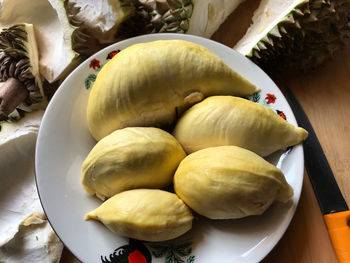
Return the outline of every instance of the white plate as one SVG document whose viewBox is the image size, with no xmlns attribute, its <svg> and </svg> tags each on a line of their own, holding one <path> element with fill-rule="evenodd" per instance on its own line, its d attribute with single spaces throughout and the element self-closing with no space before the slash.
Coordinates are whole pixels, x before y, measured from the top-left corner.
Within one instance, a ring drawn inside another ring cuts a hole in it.
<svg viewBox="0 0 350 263">
<path fill-rule="evenodd" d="M 136 248 L 147 259 L 152 255 L 152 262 L 198 262 L 202 263 L 225 262 L 258 262 L 267 255 L 283 235 L 293 216 L 300 196 L 303 178 L 303 150 L 301 146 L 295 146 L 283 163 L 282 169 L 289 183 L 294 189 L 294 198 L 287 204 L 274 204 L 264 215 L 235 220 L 213 221 L 200 218 L 195 222 L 193 230 L 181 237 L 171 242 L 155 244 L 135 242 L 113 234 L 99 222 L 83 220 L 85 214 L 102 203 L 96 198 L 88 195 L 81 186 L 81 164 L 95 143 L 89 133 L 85 115 L 90 86 L 102 65 L 106 63 L 110 56 L 135 43 L 152 41 L 162 39 L 182 39 L 203 45 L 218 55 L 231 67 L 261 88 L 261 92 L 254 99 L 276 110 L 283 112 L 289 122 L 296 125 L 294 116 L 282 93 L 270 78 L 259 68 L 249 60 L 230 48 L 210 40 L 194 36 L 177 34 L 156 34 L 137 37 L 117 43 L 97 53 L 80 65 L 62 84 L 51 101 L 45 113 L 38 136 L 36 152 L 36 174 L 37 186 L 43 207 L 52 226 L 60 238 L 73 254 L 83 262 L 119 262 L 118 258 L 125 257 Z M 141 255 L 134 251 L 133 256 Z"/>
</svg>

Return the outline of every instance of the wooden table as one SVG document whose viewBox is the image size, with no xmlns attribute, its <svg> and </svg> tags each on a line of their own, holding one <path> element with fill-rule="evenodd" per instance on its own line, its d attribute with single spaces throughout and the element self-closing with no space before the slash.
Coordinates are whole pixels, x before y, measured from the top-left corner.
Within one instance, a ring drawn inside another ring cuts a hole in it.
<svg viewBox="0 0 350 263">
<path fill-rule="evenodd" d="M 307 72 L 285 72 L 273 79 L 281 89 L 286 85 L 292 90 L 301 103 L 311 122 L 328 159 L 337 181 L 346 201 L 350 206 L 350 43 L 345 49 L 337 54 L 333 60 L 328 62 L 323 66 Z M 329 239 L 325 224 L 308 177 L 305 171 L 304 183 L 300 200 L 296 213 L 287 231 L 278 244 L 262 262 L 266 263 L 327 263 L 338 262 Z M 232 47 L 243 34 L 250 22 L 248 18 L 258 4 L 257 0 L 249 0 L 237 9 L 211 38 L 215 40 Z M 65 248 L 60 263 L 67 263 L 80 262 Z M 233 27 L 238 23 L 239 27 Z"/>
</svg>

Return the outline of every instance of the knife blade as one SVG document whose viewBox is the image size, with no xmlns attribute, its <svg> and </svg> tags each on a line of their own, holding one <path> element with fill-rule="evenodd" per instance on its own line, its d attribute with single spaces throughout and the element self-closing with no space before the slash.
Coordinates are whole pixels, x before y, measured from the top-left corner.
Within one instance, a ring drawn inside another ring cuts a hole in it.
<svg viewBox="0 0 350 263">
<path fill-rule="evenodd" d="M 327 226 L 328 232 L 337 257 L 340 263 L 350 263 L 350 212 L 348 206 L 341 193 L 330 166 L 312 126 L 302 107 L 290 89 L 286 87 L 284 95 L 293 111 L 298 124 L 300 126 L 307 130 L 309 134 L 307 139 L 303 142 L 304 150 L 305 166 L 322 213 Z"/>
</svg>

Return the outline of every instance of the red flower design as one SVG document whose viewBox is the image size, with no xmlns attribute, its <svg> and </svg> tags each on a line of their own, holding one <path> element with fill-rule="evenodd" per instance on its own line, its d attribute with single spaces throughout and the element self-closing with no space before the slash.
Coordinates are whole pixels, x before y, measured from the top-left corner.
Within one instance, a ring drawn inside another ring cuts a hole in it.
<svg viewBox="0 0 350 263">
<path fill-rule="evenodd" d="M 100 61 L 96 59 L 92 59 L 94 60 L 91 60 L 89 67 L 94 69 L 99 68 L 100 68 Z"/>
<path fill-rule="evenodd" d="M 277 114 L 285 120 L 286 120 L 286 114 L 285 116 L 284 112 L 277 110 L 276 109 Z"/>
<path fill-rule="evenodd" d="M 140 251 L 136 250 L 132 252 L 131 252 L 128 257 L 128 262 L 133 263 L 147 263 L 147 261 L 145 257 Z"/>
<path fill-rule="evenodd" d="M 267 104 L 274 103 L 275 103 L 276 99 L 275 95 L 273 94 L 271 94 L 267 93 L 265 99 Z"/>
<path fill-rule="evenodd" d="M 111 59 L 120 52 L 119 48 L 118 50 L 114 50 L 109 53 L 108 54 L 107 58 L 105 59 Z"/>
</svg>

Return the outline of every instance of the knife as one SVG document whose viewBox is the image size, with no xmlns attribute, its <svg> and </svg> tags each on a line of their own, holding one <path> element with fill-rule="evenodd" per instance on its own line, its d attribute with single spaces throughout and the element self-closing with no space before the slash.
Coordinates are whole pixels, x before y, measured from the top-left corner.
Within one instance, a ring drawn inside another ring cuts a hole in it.
<svg viewBox="0 0 350 263">
<path fill-rule="evenodd" d="M 338 259 L 340 263 L 350 263 L 350 212 L 335 179 L 326 157 L 324 153 L 317 137 L 302 107 L 292 92 L 286 86 L 285 95 L 288 102 L 293 111 L 299 126 L 300 126 L 307 130 L 309 134 L 307 139 L 303 143 L 304 148 L 305 166 L 312 185 L 322 213 L 327 226 L 329 235 Z"/>
</svg>

